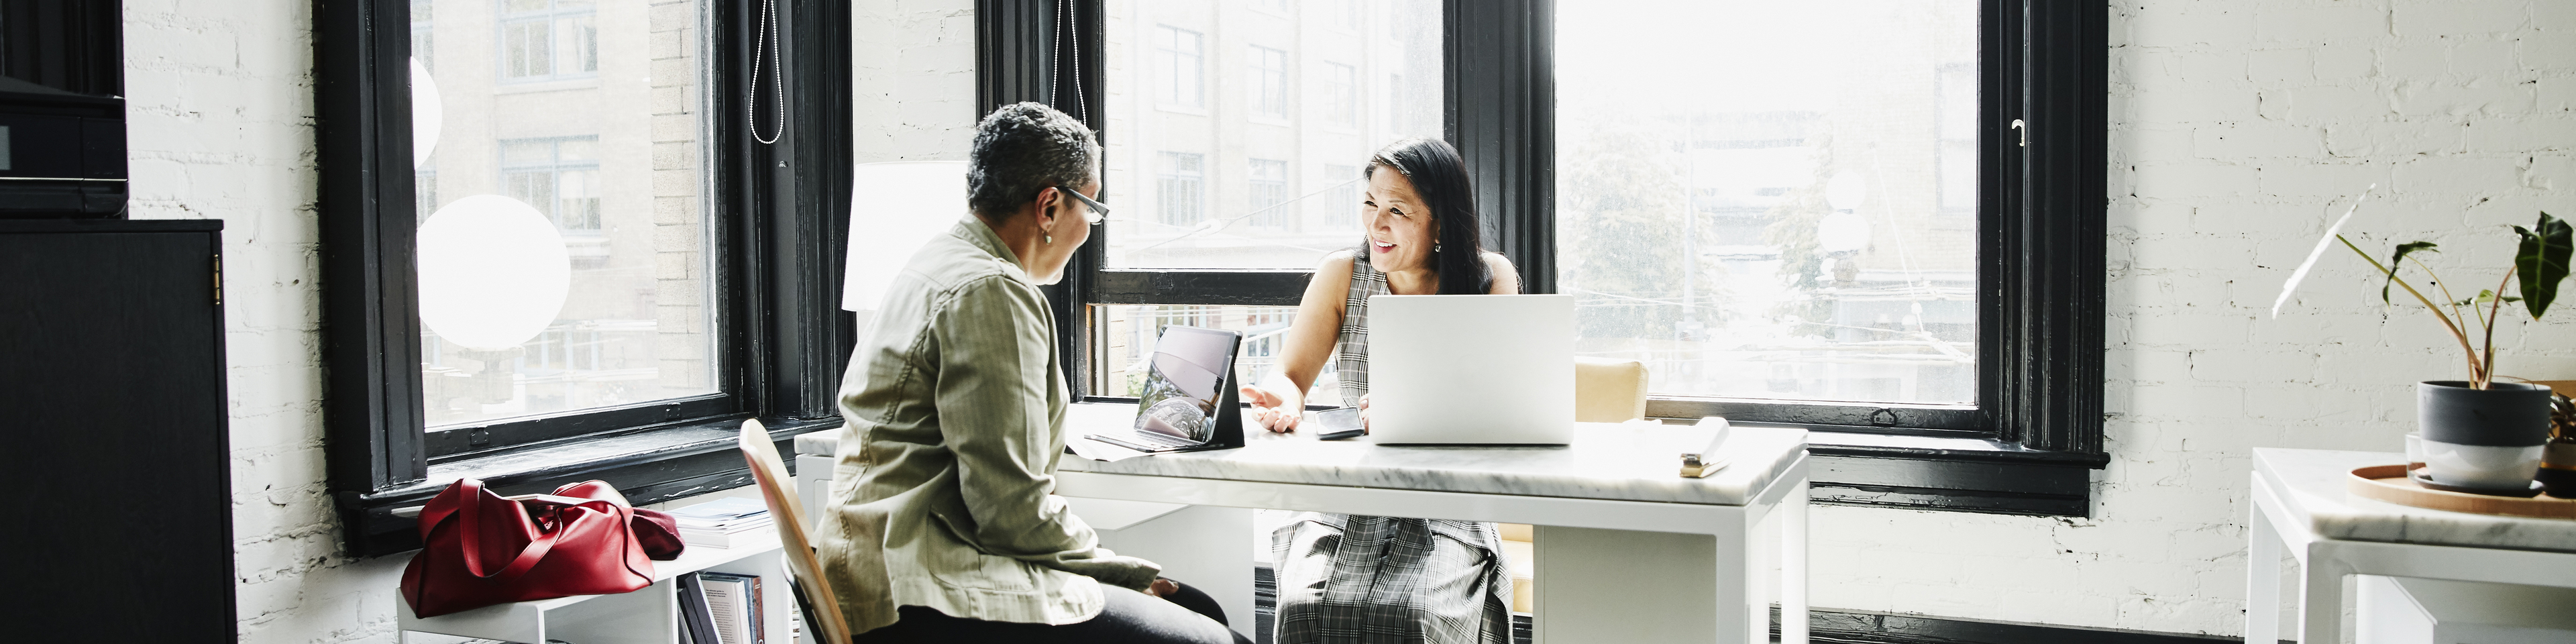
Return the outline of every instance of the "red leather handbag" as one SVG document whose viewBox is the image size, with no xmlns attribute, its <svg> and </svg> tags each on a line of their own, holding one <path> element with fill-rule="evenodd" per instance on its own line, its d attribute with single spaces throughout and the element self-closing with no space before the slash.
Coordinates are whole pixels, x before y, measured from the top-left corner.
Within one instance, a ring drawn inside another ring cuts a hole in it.
<svg viewBox="0 0 2576 644">
<path fill-rule="evenodd" d="M 643 588 L 653 582 L 652 559 L 675 559 L 683 547 L 670 516 L 655 511 L 634 509 L 608 483 L 591 481 L 562 486 L 552 494 L 503 497 L 484 488 L 480 480 L 462 479 L 445 489 L 425 506 L 418 520 L 424 546 L 405 568 L 400 589 L 417 617 L 430 617 L 498 604 L 578 595 L 622 593 Z"/>
</svg>

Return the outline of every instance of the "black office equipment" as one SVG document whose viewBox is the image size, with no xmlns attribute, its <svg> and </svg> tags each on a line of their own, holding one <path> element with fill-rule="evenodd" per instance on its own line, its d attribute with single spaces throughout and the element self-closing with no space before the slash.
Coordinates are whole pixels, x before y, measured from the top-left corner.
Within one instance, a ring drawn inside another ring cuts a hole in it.
<svg viewBox="0 0 2576 644">
<path fill-rule="evenodd" d="M 41 591 L 14 593 L 0 607 L 10 641 L 230 642 L 237 636 L 225 350 L 219 271 L 220 220 L 0 220 L 0 485 L 25 510 L 0 523 L 0 543 L 15 576 L 38 581 Z"/>
</svg>

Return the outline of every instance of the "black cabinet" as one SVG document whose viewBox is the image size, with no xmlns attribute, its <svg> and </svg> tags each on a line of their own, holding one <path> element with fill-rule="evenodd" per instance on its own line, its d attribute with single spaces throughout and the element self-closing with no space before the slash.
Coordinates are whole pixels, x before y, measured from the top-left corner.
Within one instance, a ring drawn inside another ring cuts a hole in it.
<svg viewBox="0 0 2576 644">
<path fill-rule="evenodd" d="M 236 625 L 226 375 L 219 279 L 221 221 L 0 220 L 0 490 L 7 490 L 10 507 L 0 525 L 0 544 L 12 588 L 0 607 L 1 641 L 183 642 L 234 641 Z"/>
</svg>

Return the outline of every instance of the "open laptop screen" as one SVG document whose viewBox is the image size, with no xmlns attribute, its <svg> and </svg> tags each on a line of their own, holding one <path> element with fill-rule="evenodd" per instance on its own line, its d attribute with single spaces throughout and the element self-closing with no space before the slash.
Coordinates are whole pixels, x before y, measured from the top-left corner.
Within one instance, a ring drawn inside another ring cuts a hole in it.
<svg viewBox="0 0 2576 644">
<path fill-rule="evenodd" d="M 1212 438 L 1213 428 L 1209 422 L 1230 373 L 1238 336 L 1235 332 L 1180 326 L 1167 326 L 1164 330 L 1151 357 L 1148 377 L 1142 393 L 1135 428 L 1196 442 L 1204 442 Z"/>
</svg>

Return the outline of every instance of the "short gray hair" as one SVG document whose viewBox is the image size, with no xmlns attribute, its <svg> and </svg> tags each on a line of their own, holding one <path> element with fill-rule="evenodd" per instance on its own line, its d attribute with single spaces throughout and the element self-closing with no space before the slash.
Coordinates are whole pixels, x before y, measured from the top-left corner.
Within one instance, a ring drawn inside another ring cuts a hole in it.
<svg viewBox="0 0 2576 644">
<path fill-rule="evenodd" d="M 1037 102 L 1024 102 L 1001 107 L 980 121 L 970 152 L 968 178 L 970 210 L 989 221 L 1008 216 L 1016 209 L 1034 200 L 1040 190 L 1052 186 L 1068 190 L 1080 189 L 1093 180 L 1100 149 L 1089 128 L 1069 115 Z"/>
</svg>

